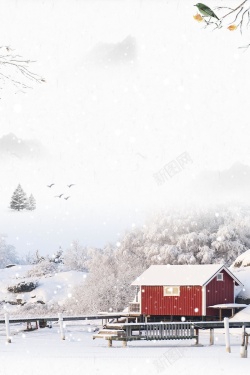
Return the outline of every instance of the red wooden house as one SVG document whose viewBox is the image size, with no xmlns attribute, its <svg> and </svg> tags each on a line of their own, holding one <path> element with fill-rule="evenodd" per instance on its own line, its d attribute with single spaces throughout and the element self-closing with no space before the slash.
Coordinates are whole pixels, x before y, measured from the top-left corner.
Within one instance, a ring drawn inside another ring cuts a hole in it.
<svg viewBox="0 0 250 375">
<path fill-rule="evenodd" d="M 235 286 L 243 286 L 242 284 L 226 266 L 219 264 L 211 265 L 154 265 L 149 268 L 131 284 L 138 287 L 138 294 L 135 302 L 131 304 L 132 309 L 137 310 L 138 313 L 145 316 L 159 316 L 204 317 L 213 317 L 218 316 L 218 309 L 209 307 L 220 304 L 227 305 L 234 304 L 235 300 Z M 225 310 L 225 316 L 229 312 Z"/>
</svg>

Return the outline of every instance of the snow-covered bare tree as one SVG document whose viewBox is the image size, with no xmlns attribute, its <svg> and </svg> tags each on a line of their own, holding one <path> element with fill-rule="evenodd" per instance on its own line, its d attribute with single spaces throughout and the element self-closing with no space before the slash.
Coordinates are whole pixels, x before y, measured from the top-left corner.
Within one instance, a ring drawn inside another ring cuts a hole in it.
<svg viewBox="0 0 250 375">
<path fill-rule="evenodd" d="M 27 59 L 23 58 L 18 54 L 9 46 L 0 46 L 0 90 L 9 85 L 14 86 L 16 90 L 20 90 L 22 91 L 28 88 L 31 88 L 31 83 L 33 82 L 40 83 L 45 82 L 44 78 L 35 73 L 30 70 L 30 66 L 34 61 Z"/>
<path fill-rule="evenodd" d="M 27 206 L 27 198 L 26 194 L 23 190 L 20 184 L 18 184 L 18 186 L 14 192 L 11 199 L 10 206 L 11 209 L 19 211 L 25 209 Z"/>
<path fill-rule="evenodd" d="M 66 268 L 66 269 L 73 270 L 82 271 L 86 271 L 88 267 L 88 258 L 89 260 L 88 249 L 85 247 L 81 246 L 79 242 L 75 240 L 76 241 L 73 241 L 70 247 L 65 251 L 64 256 L 63 262 Z"/>
<path fill-rule="evenodd" d="M 48 274 L 52 275 L 56 273 L 57 271 L 57 265 L 53 262 L 52 262 L 46 257 L 45 259 L 38 263 L 34 265 L 32 269 L 30 269 L 27 273 L 27 277 L 40 277 Z"/>
<path fill-rule="evenodd" d="M 31 254 L 30 253 L 30 258 L 31 264 L 34 264 L 35 265 L 40 263 L 44 261 L 47 258 L 44 256 L 40 255 L 39 250 L 36 250 L 35 253 Z"/>
<path fill-rule="evenodd" d="M 106 249 L 103 251 L 96 252 L 92 259 L 90 269 L 85 282 L 76 287 L 73 294 L 68 303 L 71 307 L 72 313 L 82 312 L 83 313 L 91 313 L 99 311 L 110 311 L 122 308 L 117 303 L 118 292 L 116 288 L 117 282 L 117 260 L 113 253 L 112 249 Z"/>
<path fill-rule="evenodd" d="M 0 238 L 0 268 L 4 268 L 6 265 L 11 264 L 15 264 L 19 263 L 19 259 L 14 246 L 7 244 L 5 240 L 2 238 Z"/>
<path fill-rule="evenodd" d="M 34 196 L 31 194 L 27 200 L 27 202 L 26 209 L 31 211 L 36 209 L 36 202 Z"/>
</svg>

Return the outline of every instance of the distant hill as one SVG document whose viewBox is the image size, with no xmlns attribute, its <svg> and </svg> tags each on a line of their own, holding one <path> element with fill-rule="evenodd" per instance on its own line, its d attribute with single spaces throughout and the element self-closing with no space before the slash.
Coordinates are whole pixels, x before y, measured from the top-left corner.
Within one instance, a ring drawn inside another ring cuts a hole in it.
<svg viewBox="0 0 250 375">
<path fill-rule="evenodd" d="M 39 158 L 45 155 L 46 153 L 45 149 L 39 141 L 35 140 L 27 140 L 19 138 L 13 133 L 8 134 L 4 135 L 0 138 L 0 154 L 1 158 L 4 157 L 12 157 L 22 159 L 28 159 Z"/>
<path fill-rule="evenodd" d="M 237 162 L 228 169 L 220 171 L 216 171 L 206 170 L 198 174 L 194 180 L 191 184 L 190 188 L 193 192 L 194 195 L 202 196 L 210 198 L 216 198 L 216 200 L 220 200 L 229 199 L 241 201 L 250 201 L 250 166 Z"/>
<path fill-rule="evenodd" d="M 101 42 L 96 45 L 91 51 L 88 56 L 87 61 L 103 66 L 108 65 L 124 63 L 130 63 L 136 60 L 137 52 L 136 43 L 136 39 L 130 35 L 120 42 L 114 43 L 105 43 Z"/>
</svg>

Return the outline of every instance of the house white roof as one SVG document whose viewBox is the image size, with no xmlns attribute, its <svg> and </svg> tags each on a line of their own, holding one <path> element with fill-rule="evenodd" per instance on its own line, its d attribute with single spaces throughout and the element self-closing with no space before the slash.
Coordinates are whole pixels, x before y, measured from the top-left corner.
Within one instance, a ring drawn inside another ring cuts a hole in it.
<svg viewBox="0 0 250 375">
<path fill-rule="evenodd" d="M 202 286 L 207 284 L 217 273 L 224 269 L 225 271 L 229 273 L 232 278 L 240 285 L 242 284 L 224 265 L 220 264 L 211 264 L 207 265 L 152 265 L 135 280 L 131 285 L 157 286 L 160 285 L 184 285 L 182 286 L 198 285 Z"/>
</svg>

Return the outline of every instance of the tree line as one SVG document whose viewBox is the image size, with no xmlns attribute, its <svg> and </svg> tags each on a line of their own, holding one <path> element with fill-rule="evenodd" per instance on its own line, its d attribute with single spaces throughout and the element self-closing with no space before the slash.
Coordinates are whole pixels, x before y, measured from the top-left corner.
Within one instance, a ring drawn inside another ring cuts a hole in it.
<svg viewBox="0 0 250 375">
<path fill-rule="evenodd" d="M 29 272 L 29 277 L 37 277 L 62 271 L 73 270 L 85 272 L 85 278 L 83 283 L 76 287 L 73 294 L 64 305 L 65 312 L 74 314 L 79 313 L 92 313 L 98 311 L 121 311 L 134 299 L 135 291 L 130 284 L 145 270 L 152 264 L 204 264 L 221 263 L 230 266 L 238 256 L 250 248 L 250 207 L 240 206 L 235 207 L 219 206 L 207 208 L 194 208 L 179 211 L 173 210 L 159 213 L 151 218 L 142 226 L 126 232 L 120 241 L 115 244 L 108 244 L 101 249 L 82 246 L 78 241 L 73 241 L 70 247 L 64 251 L 60 249 L 50 256 L 43 256 L 36 252 L 26 257 L 26 262 L 34 265 Z"/>
</svg>

